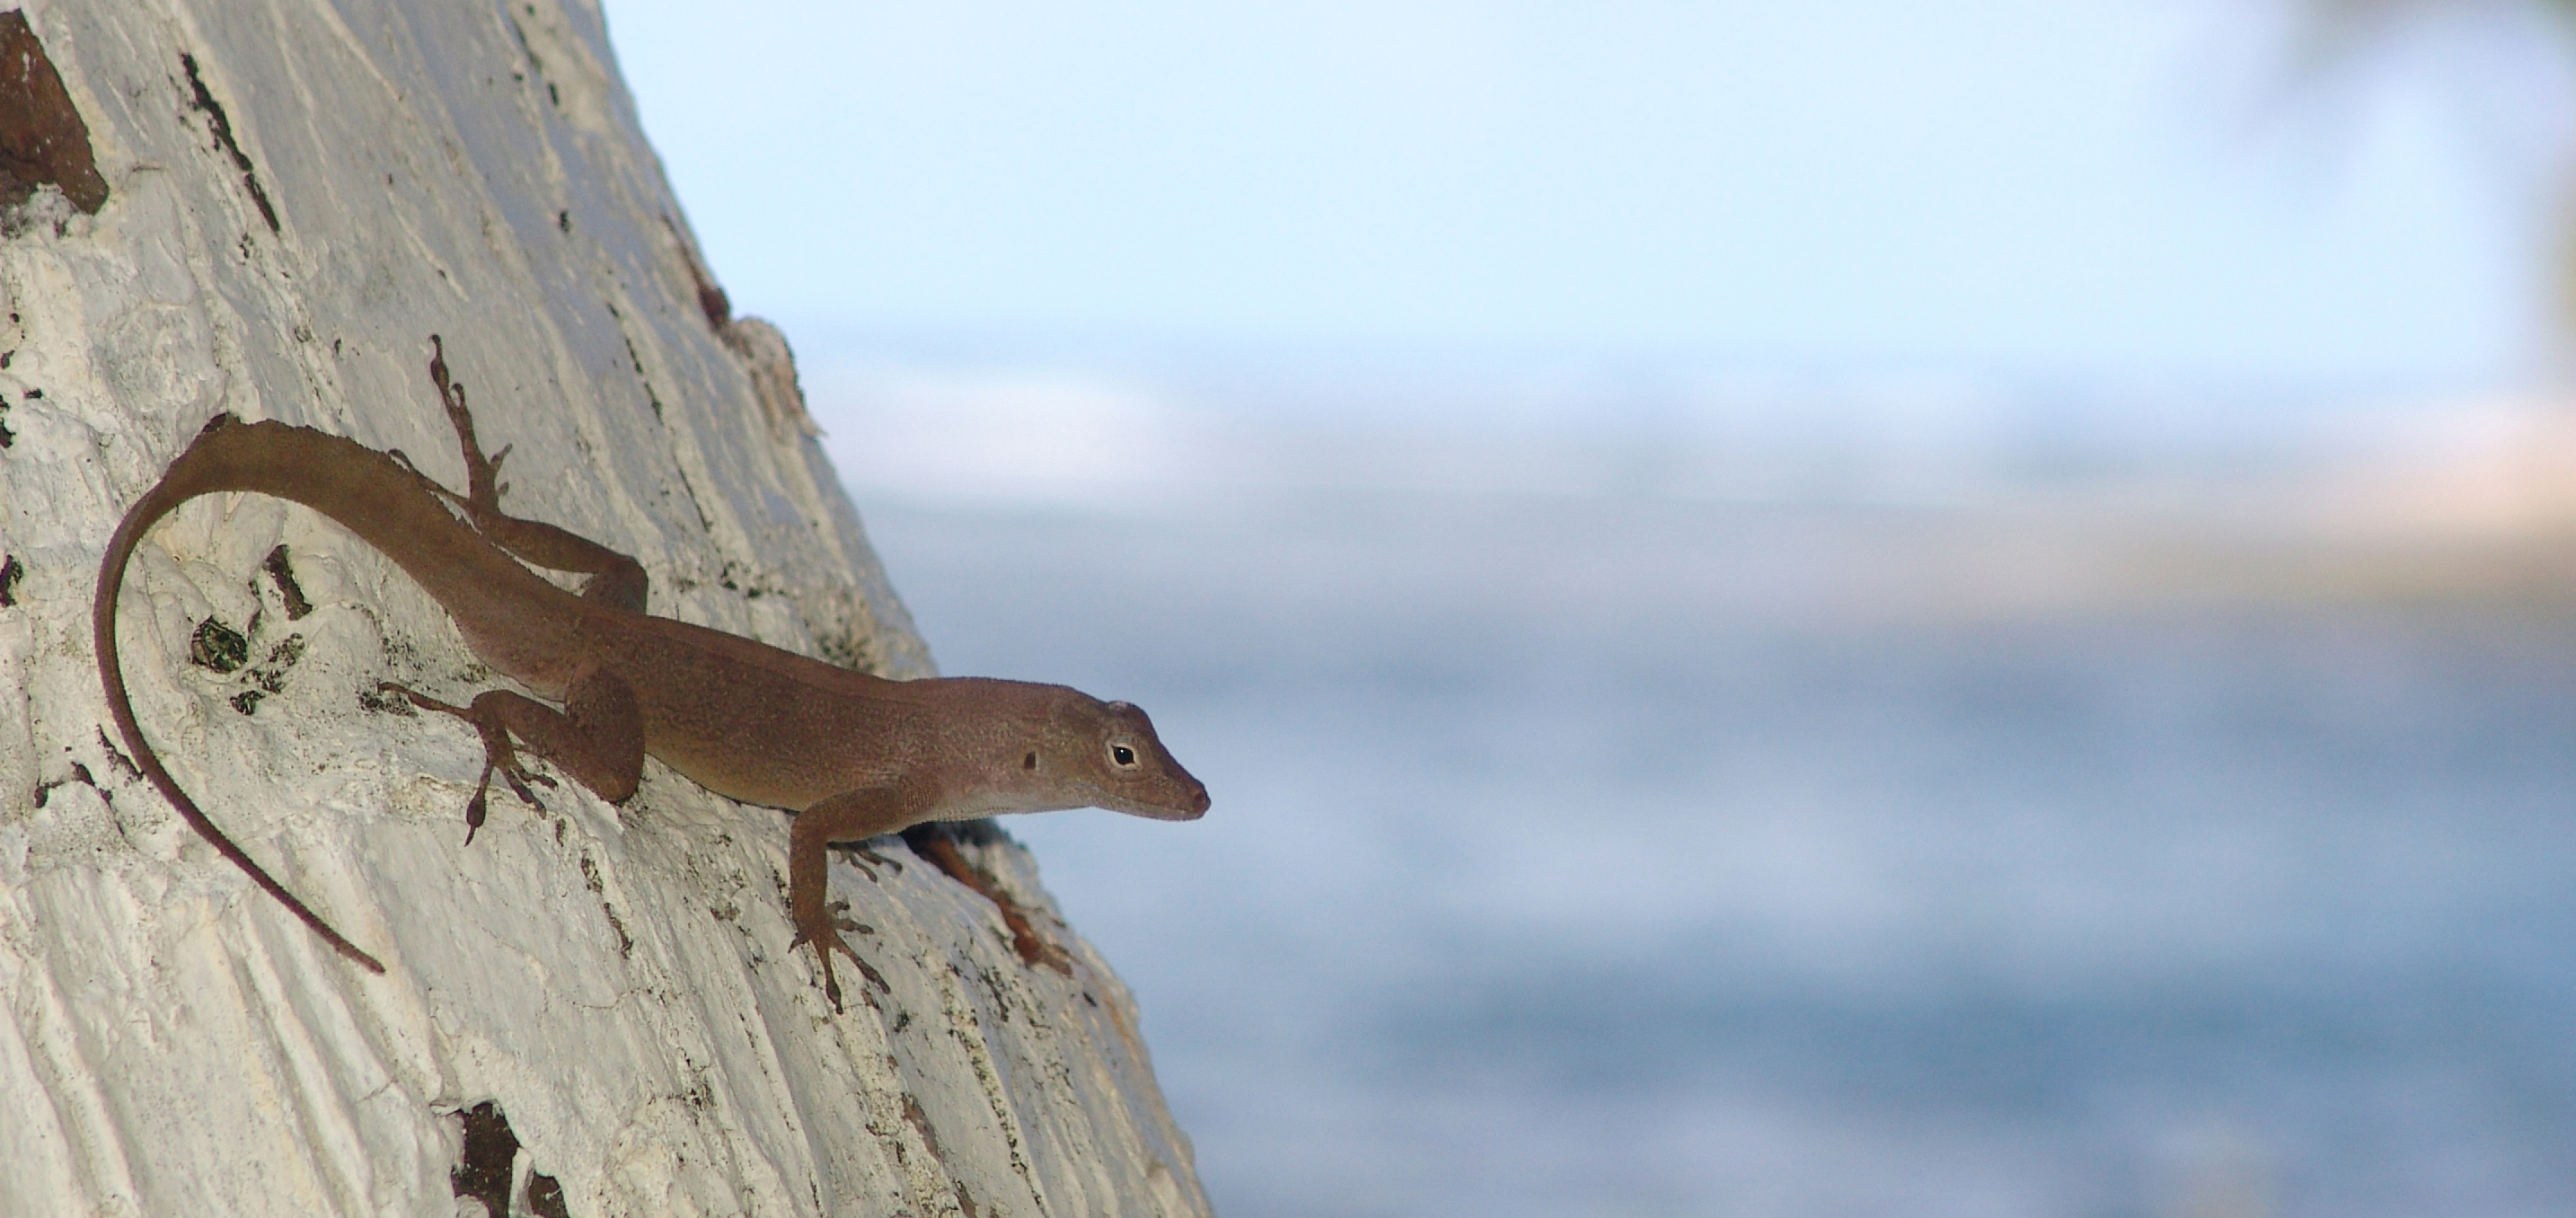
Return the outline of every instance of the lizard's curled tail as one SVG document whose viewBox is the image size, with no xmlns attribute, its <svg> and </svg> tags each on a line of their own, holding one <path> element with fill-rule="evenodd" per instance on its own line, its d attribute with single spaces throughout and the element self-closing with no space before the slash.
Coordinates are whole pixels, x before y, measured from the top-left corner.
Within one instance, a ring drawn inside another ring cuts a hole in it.
<svg viewBox="0 0 2576 1218">
<path fill-rule="evenodd" d="M 135 764 L 199 835 L 340 952 L 375 974 L 385 973 L 384 965 L 341 935 L 252 859 L 204 814 L 166 769 L 138 725 L 126 689 L 115 641 L 116 613 L 125 570 L 139 539 L 162 517 L 197 495 L 228 489 L 251 489 L 223 476 L 225 461 L 218 455 L 228 432 L 276 424 L 242 425 L 230 414 L 216 416 L 163 480 L 132 507 L 110 540 L 103 560 L 94 603 L 94 649 L 110 714 Z M 202 453 L 217 459 L 191 462 Z"/>
</svg>

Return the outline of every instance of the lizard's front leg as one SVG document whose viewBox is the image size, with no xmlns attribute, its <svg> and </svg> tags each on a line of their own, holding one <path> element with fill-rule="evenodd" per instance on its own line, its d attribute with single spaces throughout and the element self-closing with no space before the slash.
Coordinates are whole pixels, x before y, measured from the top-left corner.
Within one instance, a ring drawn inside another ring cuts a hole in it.
<svg viewBox="0 0 2576 1218">
<path fill-rule="evenodd" d="M 791 829 L 789 864 L 790 913 L 798 932 L 790 947 L 810 943 L 816 951 L 823 986 L 836 1011 L 843 1009 L 831 958 L 835 952 L 848 957 L 878 990 L 891 992 L 886 980 L 842 939 L 843 923 L 833 915 L 836 907 L 827 900 L 828 846 L 834 842 L 859 841 L 900 830 L 916 822 L 927 801 L 901 783 L 836 794 L 797 814 Z"/>
</svg>

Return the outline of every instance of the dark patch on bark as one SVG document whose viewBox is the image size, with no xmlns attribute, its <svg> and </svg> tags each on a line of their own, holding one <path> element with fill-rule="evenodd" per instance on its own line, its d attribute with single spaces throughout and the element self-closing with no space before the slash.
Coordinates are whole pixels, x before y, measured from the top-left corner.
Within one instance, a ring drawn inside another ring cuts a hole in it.
<svg viewBox="0 0 2576 1218">
<path fill-rule="evenodd" d="M 110 740 L 104 728 L 100 727 L 97 736 L 105 755 L 112 766 L 128 780 L 138 780 L 144 777 L 138 766 Z"/>
<path fill-rule="evenodd" d="M 692 245 L 682 236 L 673 220 L 667 214 L 664 218 L 666 228 L 671 234 L 694 284 L 698 303 L 711 328 L 720 335 L 726 333 L 732 323 L 729 298 L 725 291 L 715 283 Z"/>
<path fill-rule="evenodd" d="M 99 789 L 90 771 L 81 763 L 71 762 L 72 778 L 40 783 L 34 792 L 33 803 L 36 808 L 42 808 L 46 805 L 53 790 L 75 782 L 95 789 Z M 101 790 L 102 798 L 106 794 Z"/>
<path fill-rule="evenodd" d="M 508 17 L 513 34 L 529 64 L 530 69 L 545 83 L 550 103 L 559 110 L 562 106 L 559 88 L 555 83 L 544 78 L 544 64 L 542 58 L 535 53 L 515 13 Z M 530 17 L 536 15 L 533 6 L 525 6 L 525 10 Z M 524 82 L 526 74 L 514 73 L 514 79 Z"/>
<path fill-rule="evenodd" d="M 586 853 L 579 858 L 579 866 L 588 888 L 599 900 L 610 927 L 617 938 L 622 958 L 632 958 L 633 941 L 623 926 L 621 919 L 605 897 L 605 886 L 593 859 Z"/>
<path fill-rule="evenodd" d="M 17 602 L 15 598 L 15 587 L 26 571 L 13 555 L 0 556 L 0 607 L 13 607 Z"/>
<path fill-rule="evenodd" d="M 488 1101 L 458 1114 L 463 1125 L 464 1143 L 462 1159 L 451 1172 L 452 1195 L 480 1200 L 494 1216 L 508 1214 L 514 1161 L 520 1144 L 494 1103 Z"/>
<path fill-rule="evenodd" d="M 313 607 L 302 592 L 294 576 L 286 546 L 281 544 L 272 549 L 263 562 L 263 568 L 271 577 L 279 590 L 289 621 L 299 620 L 311 613 Z"/>
<path fill-rule="evenodd" d="M 240 671 L 250 664 L 250 638 L 212 617 L 201 622 L 191 638 L 188 662 L 222 675 Z M 250 715 L 265 696 L 282 692 L 285 673 L 300 660 L 306 644 L 299 633 L 277 643 L 257 667 L 251 667 L 245 675 L 251 686 L 228 700 L 239 713 Z M 249 633 L 258 632 L 259 615 L 254 613 Z"/>
<path fill-rule="evenodd" d="M 904 1116 L 922 1138 L 925 1145 L 935 1159 L 943 1157 L 938 1137 L 928 1119 L 925 1111 L 914 1096 L 908 1093 L 904 1097 Z"/>
<path fill-rule="evenodd" d="M 525 1212 L 533 1218 L 571 1218 L 562 1185 L 555 1178 L 541 1174 L 532 1173 L 527 1191 L 527 1201 Z"/>
<path fill-rule="evenodd" d="M 272 233 L 283 232 L 278 216 L 257 176 L 254 164 L 236 141 L 227 113 L 203 82 L 198 65 L 191 54 L 182 53 L 181 60 L 193 94 L 191 108 L 205 113 L 219 150 L 225 152 L 242 173 L 244 185 Z"/>
<path fill-rule="evenodd" d="M 201 622 L 192 637 L 189 656 L 189 662 L 218 673 L 229 673 L 239 670 L 248 662 L 249 642 L 243 634 L 210 617 Z"/>
<path fill-rule="evenodd" d="M 719 575 L 718 585 L 729 591 L 736 592 L 746 599 L 755 600 L 774 594 L 783 595 L 785 590 L 758 582 L 756 575 L 746 572 L 737 577 L 737 573 L 744 570 L 729 560 L 724 563 Z"/>
<path fill-rule="evenodd" d="M 301 635 L 291 635 L 274 647 L 263 662 L 249 671 L 248 675 L 256 688 L 244 691 L 230 700 L 236 710 L 246 715 L 253 713 L 258 702 L 265 696 L 282 692 L 284 675 L 300 660 L 305 645 Z"/>
<path fill-rule="evenodd" d="M 663 421 L 664 408 L 645 371 L 639 352 L 630 335 L 623 338 L 630 365 L 643 387 L 650 407 L 657 421 Z M 610 304 L 608 312 L 622 321 L 622 315 Z"/>
<path fill-rule="evenodd" d="M 89 134 L 60 78 L 21 11 L 0 12 L 0 207 L 26 202 L 41 185 L 53 184 L 83 213 L 96 214 L 109 196 L 109 187 L 96 169 Z"/>
<path fill-rule="evenodd" d="M 878 673 L 874 654 L 869 642 L 854 631 L 821 634 L 816 643 L 824 659 L 837 666 L 859 672 Z"/>
<path fill-rule="evenodd" d="M 716 532 L 711 515 L 707 511 L 704 500 L 697 491 L 693 482 L 683 468 L 675 471 L 682 488 L 705 533 L 712 537 Z M 660 416 L 660 402 L 654 398 L 656 416 Z M 648 397 L 652 391 L 648 382 L 647 387 Z"/>
<path fill-rule="evenodd" d="M 908 1093 L 904 1097 L 904 1117 L 920 1136 L 935 1165 L 943 1164 L 944 1155 L 938 1138 L 926 1114 L 916 1097 Z M 950 1186 L 963 1218 L 981 1218 L 981 1209 L 963 1183 L 952 1178 Z"/>
<path fill-rule="evenodd" d="M 451 1172 L 452 1195 L 477 1199 L 496 1218 L 516 1212 L 543 1218 L 569 1218 L 560 1183 L 547 1175 L 531 1173 L 525 1206 L 514 1208 L 510 1203 L 514 1164 L 521 1145 L 495 1103 L 487 1101 L 457 1114 L 464 1128 L 463 1158 Z"/>
</svg>

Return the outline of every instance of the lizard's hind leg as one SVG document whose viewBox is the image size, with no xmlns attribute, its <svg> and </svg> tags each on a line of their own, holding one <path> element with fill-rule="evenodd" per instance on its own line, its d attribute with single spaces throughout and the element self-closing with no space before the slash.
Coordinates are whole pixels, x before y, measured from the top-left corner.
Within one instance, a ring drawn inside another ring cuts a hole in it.
<svg viewBox="0 0 2576 1218">
<path fill-rule="evenodd" d="M 624 803 L 640 782 L 643 754 L 641 721 L 631 689 L 613 675 L 601 672 L 577 680 L 568 692 L 567 709 L 561 712 L 517 692 L 487 689 L 461 708 L 392 682 L 381 682 L 378 689 L 400 694 L 417 707 L 457 717 L 476 728 L 485 749 L 484 764 L 466 810 L 468 845 L 486 817 L 489 780 L 497 770 L 514 794 L 529 805 L 544 809 L 527 784 L 553 786 L 553 782 L 524 768 L 512 737 L 610 803 Z"/>
</svg>

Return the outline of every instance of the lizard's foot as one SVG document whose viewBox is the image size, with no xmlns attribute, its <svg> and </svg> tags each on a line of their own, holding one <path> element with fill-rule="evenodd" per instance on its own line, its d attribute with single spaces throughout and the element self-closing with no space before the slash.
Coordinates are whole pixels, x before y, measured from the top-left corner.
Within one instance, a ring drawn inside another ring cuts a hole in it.
<svg viewBox="0 0 2576 1218">
<path fill-rule="evenodd" d="M 850 847 L 857 855 L 881 867 L 887 868 L 896 874 L 901 874 L 903 870 L 902 864 L 894 859 L 877 853 L 863 842 L 855 844 Z"/>
<path fill-rule="evenodd" d="M 943 832 L 930 832 L 932 825 L 924 825 L 906 833 L 906 842 L 935 866 L 990 901 L 1001 915 L 1017 952 L 1027 965 L 1042 965 L 1070 978 L 1074 964 L 1070 954 L 1038 934 L 1029 910 L 1020 904 L 989 871 L 965 857 L 955 838 Z"/>
<path fill-rule="evenodd" d="M 444 360 L 443 340 L 434 333 L 431 337 L 434 352 L 429 372 L 458 437 L 468 476 L 466 494 L 460 495 L 442 488 L 437 492 L 479 520 L 484 514 L 499 515 L 499 496 L 508 489 L 497 481 L 500 466 L 512 448 L 509 444 L 490 454 L 483 453 L 477 440 L 463 383 L 452 379 Z"/>
<path fill-rule="evenodd" d="M 837 1013 L 844 1010 L 840 991 L 834 971 L 832 956 L 836 952 L 847 957 L 860 971 L 866 981 L 880 991 L 890 993 L 890 986 L 882 976 L 842 938 L 842 929 L 868 930 L 827 913 L 818 926 L 801 923 L 789 949 L 808 944 L 814 946 L 826 995 Z M 876 1005 L 873 997 L 862 990 L 860 996 L 872 1006 Z M 834 903 L 833 910 L 847 909 L 846 903 Z"/>
<path fill-rule="evenodd" d="M 400 694 L 416 707 L 457 717 L 475 728 L 485 748 L 485 759 L 475 790 L 466 807 L 467 846 L 487 818 L 489 782 L 493 774 L 498 771 L 513 794 L 542 813 L 546 808 L 529 787 L 531 783 L 554 789 L 554 780 L 527 770 L 520 761 L 506 729 L 497 720 L 473 707 L 461 707 L 427 696 L 398 683 L 387 681 L 378 683 L 378 691 Z"/>
<path fill-rule="evenodd" d="M 877 873 L 866 864 L 858 859 L 859 848 L 852 844 L 836 843 L 826 847 L 842 861 L 860 872 L 873 882 L 880 882 Z M 846 908 L 846 902 L 835 902 L 835 908 Z"/>
<path fill-rule="evenodd" d="M 492 503 L 481 504 L 470 494 L 461 494 L 431 479 L 402 449 L 387 449 L 384 454 L 408 471 L 421 478 L 427 490 L 473 517 L 480 507 L 497 511 L 498 494 L 508 489 L 507 484 L 494 483 L 490 487 Z M 469 479 L 474 477 L 477 466 L 488 473 L 496 473 L 501 462 L 509 453 L 512 446 L 507 445 L 487 458 L 476 452 L 468 462 Z M 492 479 L 488 477 L 484 481 L 492 484 Z M 460 395 L 462 386 L 455 388 Z"/>
<path fill-rule="evenodd" d="M 872 926 L 859 923 L 843 915 L 850 909 L 849 901 L 832 901 L 827 907 L 834 916 L 833 921 L 838 930 L 845 933 L 854 933 L 873 936 L 876 932 Z"/>
</svg>

